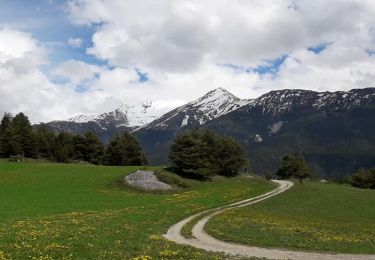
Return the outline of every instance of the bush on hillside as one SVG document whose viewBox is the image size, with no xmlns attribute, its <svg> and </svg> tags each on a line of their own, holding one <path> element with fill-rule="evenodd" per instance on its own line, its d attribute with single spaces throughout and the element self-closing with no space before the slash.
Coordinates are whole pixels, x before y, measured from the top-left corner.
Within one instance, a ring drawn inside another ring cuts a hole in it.
<svg viewBox="0 0 375 260">
<path fill-rule="evenodd" d="M 215 175 L 230 176 L 234 176 L 238 174 L 240 169 L 245 166 L 246 162 L 243 151 L 240 145 L 231 138 L 218 136 L 211 131 L 207 131 L 201 132 L 197 130 L 193 130 L 193 131 L 181 134 L 177 136 L 172 145 L 170 150 L 169 159 L 178 170 L 192 177 L 195 177 L 203 179 L 208 179 Z"/>
<path fill-rule="evenodd" d="M 356 174 L 355 174 L 347 179 L 348 183 L 355 187 L 369 189 L 375 189 L 375 168 L 371 169 L 359 169 Z"/>
<path fill-rule="evenodd" d="M 307 163 L 306 162 L 303 157 L 298 157 L 291 155 L 287 155 L 282 158 L 281 162 L 281 166 L 276 173 L 281 179 L 285 179 L 296 178 L 302 181 L 303 179 L 311 176 L 311 170 Z"/>
</svg>

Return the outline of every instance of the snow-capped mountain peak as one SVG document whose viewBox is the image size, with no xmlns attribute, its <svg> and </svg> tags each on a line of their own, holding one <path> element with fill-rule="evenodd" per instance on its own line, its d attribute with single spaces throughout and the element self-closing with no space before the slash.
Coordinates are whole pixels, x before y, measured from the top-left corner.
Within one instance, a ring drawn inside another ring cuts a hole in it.
<svg viewBox="0 0 375 260">
<path fill-rule="evenodd" d="M 244 105 L 248 104 L 251 100 L 242 100 L 238 98 L 228 91 L 220 87 L 216 89 L 209 92 L 205 95 L 197 100 L 190 103 L 185 106 L 183 110 L 187 110 L 191 107 L 197 108 L 201 112 L 205 115 L 209 121 L 220 116 L 226 114 L 239 108 Z M 205 123 L 206 121 L 203 117 L 201 121 L 200 119 L 201 124 Z"/>
<path fill-rule="evenodd" d="M 152 102 L 147 102 L 140 105 L 135 105 L 131 106 L 123 104 L 113 111 L 105 113 L 98 115 L 80 115 L 72 117 L 67 120 L 68 122 L 81 123 L 95 122 L 100 124 L 101 123 L 106 122 L 107 125 L 109 121 L 117 127 L 123 126 L 126 127 L 139 127 L 151 122 L 160 116 L 160 112 L 156 111 L 152 106 Z"/>
<path fill-rule="evenodd" d="M 251 106 L 261 108 L 263 113 L 274 116 L 279 116 L 295 109 L 299 110 L 304 109 L 322 110 L 327 109 L 338 111 L 339 110 L 351 109 L 353 107 L 371 102 L 374 98 L 374 94 L 372 89 L 368 89 L 354 89 L 346 92 L 342 91 L 332 92 L 317 92 L 309 90 L 295 89 L 288 89 L 269 92 L 254 100 Z"/>
<path fill-rule="evenodd" d="M 164 128 L 170 126 L 183 127 L 188 125 L 193 126 L 198 126 L 203 124 L 218 117 L 226 114 L 252 102 L 252 100 L 243 100 L 238 98 L 228 91 L 222 88 L 218 88 L 209 92 L 200 98 L 185 105 L 175 109 L 156 120 L 145 126 L 145 128 L 158 127 Z"/>
<path fill-rule="evenodd" d="M 226 99 L 227 98 L 232 99 L 236 99 L 236 98 L 233 94 L 226 90 L 220 87 L 216 89 L 210 91 L 200 98 L 197 100 L 192 102 L 199 104 L 210 102 L 218 100 Z"/>
</svg>

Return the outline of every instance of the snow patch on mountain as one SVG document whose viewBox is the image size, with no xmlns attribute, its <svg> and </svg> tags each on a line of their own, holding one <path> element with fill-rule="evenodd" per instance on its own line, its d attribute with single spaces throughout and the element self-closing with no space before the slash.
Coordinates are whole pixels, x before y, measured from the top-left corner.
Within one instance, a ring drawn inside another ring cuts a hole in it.
<svg viewBox="0 0 375 260">
<path fill-rule="evenodd" d="M 182 127 L 187 125 L 188 124 L 189 116 L 190 115 L 186 115 L 182 121 L 181 126 Z"/>
<path fill-rule="evenodd" d="M 86 123 L 92 121 L 94 121 L 97 117 L 97 115 L 77 115 L 79 116 L 72 117 L 67 120 L 69 122 L 82 123 Z"/>
<path fill-rule="evenodd" d="M 269 126 L 268 125 L 269 135 L 272 135 L 278 133 L 282 127 L 284 123 L 283 121 L 279 121 L 275 123 Z"/>
<path fill-rule="evenodd" d="M 346 92 L 341 91 L 335 92 L 316 92 L 307 90 L 293 89 L 285 89 L 287 90 L 272 91 L 254 100 L 250 105 L 250 107 L 259 107 L 263 113 L 274 116 L 278 116 L 290 111 L 295 108 L 301 109 L 302 108 L 311 108 L 317 110 L 331 109 L 336 110 L 350 109 L 356 106 L 368 103 L 373 99 L 373 94 L 368 94 L 366 89 L 356 89 Z"/>
<path fill-rule="evenodd" d="M 147 102 L 137 106 L 130 106 L 124 105 L 120 106 L 119 110 L 124 114 L 125 114 L 128 120 L 128 126 L 131 127 L 137 127 L 142 126 L 151 122 L 156 119 L 162 114 L 153 108 L 152 103 L 153 102 Z"/>
<path fill-rule="evenodd" d="M 156 109 L 152 106 L 152 102 L 147 102 L 140 105 L 135 105 L 131 106 L 123 104 L 113 111 L 105 113 L 98 115 L 79 115 L 68 119 L 67 122 L 82 123 L 95 122 L 100 123 L 104 121 L 109 121 L 119 127 L 123 126 L 128 127 L 139 127 L 149 123 L 158 118 L 162 113 Z"/>
</svg>

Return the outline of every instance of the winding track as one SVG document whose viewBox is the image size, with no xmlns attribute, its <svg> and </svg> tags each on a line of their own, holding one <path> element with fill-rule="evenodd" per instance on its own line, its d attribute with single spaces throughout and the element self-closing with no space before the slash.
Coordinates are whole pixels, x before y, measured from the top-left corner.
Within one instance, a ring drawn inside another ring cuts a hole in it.
<svg viewBox="0 0 375 260">
<path fill-rule="evenodd" d="M 278 183 L 279 187 L 269 192 L 262 195 L 225 206 L 214 209 L 201 212 L 191 216 L 181 221 L 170 227 L 164 237 L 169 240 L 178 243 L 193 246 L 193 247 L 210 251 L 221 252 L 232 255 L 247 257 L 254 257 L 274 259 L 310 259 L 314 260 L 329 259 L 350 259 L 352 260 L 367 259 L 375 260 L 375 255 L 362 255 L 340 254 L 317 253 L 313 252 L 292 251 L 279 249 L 273 249 L 256 247 L 232 243 L 221 241 L 211 236 L 204 231 L 204 226 L 212 217 L 231 209 L 247 206 L 267 199 L 283 192 L 294 186 L 293 182 L 278 180 L 274 180 L 274 182 Z M 196 223 L 192 230 L 193 236 L 196 238 L 188 239 L 181 235 L 181 230 L 183 226 L 193 219 L 201 215 L 206 215 Z"/>
</svg>

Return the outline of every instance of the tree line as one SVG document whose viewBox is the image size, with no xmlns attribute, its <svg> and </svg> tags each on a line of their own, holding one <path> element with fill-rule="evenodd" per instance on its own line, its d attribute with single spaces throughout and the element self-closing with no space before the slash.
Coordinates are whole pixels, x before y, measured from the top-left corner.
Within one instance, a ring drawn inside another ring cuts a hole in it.
<svg viewBox="0 0 375 260">
<path fill-rule="evenodd" d="M 29 158 L 41 158 L 64 163 L 76 161 L 84 161 L 94 164 L 125 166 L 138 165 L 147 165 L 147 160 L 136 138 L 130 132 L 114 136 L 107 146 L 103 144 L 94 133 L 88 131 L 82 135 L 78 135 L 65 132 L 55 133 L 49 129 L 47 125 L 41 124 L 33 127 L 26 115 L 20 113 L 13 117 L 10 113 L 5 113 L 0 124 L 0 157 L 7 158 L 14 156 L 19 156 Z M 193 130 L 188 132 L 180 133 L 175 139 L 170 148 L 169 160 L 175 170 L 194 178 L 209 179 L 215 175 L 234 176 L 249 167 L 245 154 L 241 146 L 233 138 L 220 136 L 209 130 L 202 131 Z M 295 178 L 300 180 L 311 177 L 313 172 L 302 156 L 286 155 L 280 162 L 280 167 L 275 174 L 280 178 L 285 179 Z M 356 187 L 375 189 L 375 169 L 360 169 L 356 174 L 347 177 L 344 181 Z M 269 174 L 268 179 L 273 178 Z"/>
<path fill-rule="evenodd" d="M 110 141 L 108 145 L 103 144 L 94 133 L 88 131 L 82 135 L 77 135 L 66 132 L 54 133 L 44 124 L 39 124 L 33 128 L 27 116 L 22 113 L 20 113 L 13 117 L 10 113 L 5 113 L 0 124 L 0 157 L 7 158 L 14 156 L 20 156 L 28 158 L 43 158 L 53 161 L 66 163 L 74 161 L 84 161 L 94 164 L 126 166 L 133 165 L 147 165 L 147 160 L 137 140 L 132 134 L 128 133 L 116 136 Z"/>
</svg>

